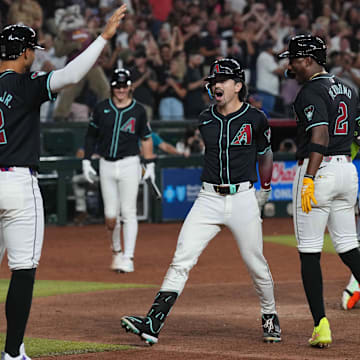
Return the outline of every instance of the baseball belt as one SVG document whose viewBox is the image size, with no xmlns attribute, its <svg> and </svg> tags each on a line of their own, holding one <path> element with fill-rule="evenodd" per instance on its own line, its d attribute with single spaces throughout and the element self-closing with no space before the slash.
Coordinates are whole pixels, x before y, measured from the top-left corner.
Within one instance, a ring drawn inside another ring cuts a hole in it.
<svg viewBox="0 0 360 360">
<path fill-rule="evenodd" d="M 232 195 L 239 192 L 248 190 L 252 188 L 253 186 L 252 182 L 248 181 L 244 182 L 243 182 L 236 184 L 222 184 L 218 185 L 205 182 L 202 183 L 202 189 L 206 191 L 213 192 L 223 196 L 230 195 Z"/>
</svg>

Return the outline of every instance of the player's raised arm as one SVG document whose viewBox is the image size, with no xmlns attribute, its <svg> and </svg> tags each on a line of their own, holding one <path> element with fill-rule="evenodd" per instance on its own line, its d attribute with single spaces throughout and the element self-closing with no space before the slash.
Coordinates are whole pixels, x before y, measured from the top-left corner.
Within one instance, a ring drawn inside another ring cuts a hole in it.
<svg viewBox="0 0 360 360">
<path fill-rule="evenodd" d="M 121 22 L 125 15 L 126 9 L 126 5 L 124 4 L 117 9 L 109 19 L 102 33 L 89 47 L 73 60 L 67 64 L 64 68 L 54 71 L 50 79 L 50 88 L 52 92 L 58 92 L 64 87 L 75 84 L 81 80 L 96 62 L 106 44 L 107 40 L 111 39 L 115 34 Z"/>
</svg>

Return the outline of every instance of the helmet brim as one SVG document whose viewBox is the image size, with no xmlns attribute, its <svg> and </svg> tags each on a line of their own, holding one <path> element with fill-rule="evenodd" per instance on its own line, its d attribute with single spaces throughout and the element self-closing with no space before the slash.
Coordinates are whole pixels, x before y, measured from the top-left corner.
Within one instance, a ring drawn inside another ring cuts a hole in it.
<svg viewBox="0 0 360 360">
<path fill-rule="evenodd" d="M 290 53 L 289 51 L 285 51 L 281 53 L 278 55 L 278 58 L 288 58 L 290 57 Z"/>
</svg>

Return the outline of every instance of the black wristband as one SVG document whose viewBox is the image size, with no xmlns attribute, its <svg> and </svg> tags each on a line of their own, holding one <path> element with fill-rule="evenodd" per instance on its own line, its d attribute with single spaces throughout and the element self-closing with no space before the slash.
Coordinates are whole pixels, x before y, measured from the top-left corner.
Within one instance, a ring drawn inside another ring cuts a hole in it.
<svg viewBox="0 0 360 360">
<path fill-rule="evenodd" d="M 327 146 L 325 146 L 318 144 L 314 143 L 310 143 L 308 148 L 310 153 L 312 152 L 316 152 L 321 154 L 324 155 L 325 155 L 327 150 Z"/>
<path fill-rule="evenodd" d="M 315 176 L 309 174 L 305 174 L 304 177 L 305 178 L 309 178 L 313 180 L 314 180 Z"/>
<path fill-rule="evenodd" d="M 156 163 L 156 158 L 148 159 L 143 158 L 142 161 L 143 164 Z"/>
</svg>

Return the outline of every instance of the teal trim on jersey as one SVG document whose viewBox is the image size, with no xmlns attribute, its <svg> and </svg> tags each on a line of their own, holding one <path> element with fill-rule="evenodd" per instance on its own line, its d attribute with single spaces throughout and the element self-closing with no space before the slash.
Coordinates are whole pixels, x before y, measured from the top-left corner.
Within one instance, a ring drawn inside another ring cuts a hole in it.
<svg viewBox="0 0 360 360">
<path fill-rule="evenodd" d="M 122 110 L 120 113 L 120 117 L 118 118 L 119 124 L 117 130 L 115 145 L 115 149 L 113 153 L 113 157 L 117 157 L 116 156 L 118 145 L 118 141 L 121 127 L 121 123 L 123 115 L 124 114 L 129 111 L 135 106 L 137 100 L 133 99 L 133 103 L 126 109 Z"/>
<path fill-rule="evenodd" d="M 91 126 L 95 128 L 99 128 L 97 124 L 96 124 L 92 121 L 88 124 Z"/>
<path fill-rule="evenodd" d="M 6 75 L 10 73 L 14 73 L 16 72 L 12 70 L 8 70 L 6 71 L 0 75 L 0 79 Z"/>
<path fill-rule="evenodd" d="M 114 144 L 115 142 L 115 138 L 116 130 L 118 125 L 118 121 L 119 115 L 118 111 L 116 107 L 113 103 L 110 97 L 109 99 L 109 103 L 111 107 L 112 107 L 115 112 L 115 118 L 113 130 L 112 141 L 110 148 L 110 152 L 109 155 L 111 158 L 113 151 Z"/>
<path fill-rule="evenodd" d="M 216 105 L 212 105 L 211 110 L 211 112 L 214 118 L 216 118 L 220 123 L 219 142 L 218 140 L 219 146 L 219 164 L 220 174 L 221 183 L 224 183 L 222 173 L 222 163 L 221 154 L 222 150 L 221 143 L 221 139 L 223 128 L 223 123 L 221 119 L 216 114 L 215 116 L 214 110 L 214 106 Z"/>
<path fill-rule="evenodd" d="M 313 124 L 309 126 L 304 130 L 307 131 L 311 128 L 322 125 L 330 125 L 326 122 L 323 122 L 319 123 Z"/>
<path fill-rule="evenodd" d="M 46 85 L 47 87 L 49 100 L 51 101 L 55 101 L 56 99 L 56 95 L 53 95 L 50 88 L 50 78 L 52 77 L 53 73 L 53 71 L 51 71 L 48 76 Z"/>
<path fill-rule="evenodd" d="M 241 116 L 249 109 L 250 105 L 248 103 L 246 107 L 240 114 L 239 114 L 229 119 L 227 126 L 227 144 L 226 153 L 227 169 L 227 173 L 228 183 L 231 183 L 230 179 L 230 175 L 229 168 L 230 168 L 229 163 L 229 155 L 230 137 L 229 139 L 230 125 L 231 121 L 232 121 Z"/>
<path fill-rule="evenodd" d="M 264 149 L 264 151 L 260 152 L 257 153 L 260 155 L 262 155 L 266 153 L 271 150 L 271 144 L 270 146 Z"/>
<path fill-rule="evenodd" d="M 149 134 L 144 137 L 146 139 L 147 139 L 151 137 L 151 134 Z"/>
</svg>

